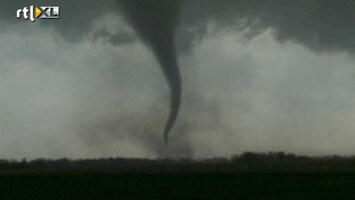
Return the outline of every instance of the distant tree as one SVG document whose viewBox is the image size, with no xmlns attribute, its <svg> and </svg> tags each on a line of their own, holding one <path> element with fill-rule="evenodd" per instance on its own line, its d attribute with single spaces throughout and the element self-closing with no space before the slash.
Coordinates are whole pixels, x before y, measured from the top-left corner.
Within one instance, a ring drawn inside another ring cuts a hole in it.
<svg viewBox="0 0 355 200">
<path fill-rule="evenodd" d="M 27 160 L 25 156 L 21 161 L 23 163 L 27 164 Z"/>
<path fill-rule="evenodd" d="M 231 161 L 234 162 L 238 162 L 240 158 L 240 155 L 236 154 L 235 154 L 231 156 Z"/>
<path fill-rule="evenodd" d="M 251 152 L 246 152 L 242 154 L 239 159 L 240 161 L 249 162 L 256 161 L 259 156 L 260 158 L 260 154 Z"/>
</svg>

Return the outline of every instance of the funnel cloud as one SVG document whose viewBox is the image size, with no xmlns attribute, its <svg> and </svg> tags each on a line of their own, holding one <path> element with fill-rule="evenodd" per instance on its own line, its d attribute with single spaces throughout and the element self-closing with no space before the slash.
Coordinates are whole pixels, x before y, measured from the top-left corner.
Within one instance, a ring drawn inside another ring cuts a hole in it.
<svg viewBox="0 0 355 200">
<path fill-rule="evenodd" d="M 169 133 L 173 127 L 178 115 L 180 106 L 182 85 L 180 73 L 176 55 L 174 41 L 175 31 L 177 23 L 179 11 L 179 1 L 175 0 L 168 1 L 162 0 L 144 1 L 138 0 L 120 0 L 122 8 L 128 20 L 143 39 L 152 49 L 164 73 L 170 89 L 171 94 L 170 101 L 170 112 L 164 130 L 164 139 L 167 144 L 168 142 Z"/>
</svg>

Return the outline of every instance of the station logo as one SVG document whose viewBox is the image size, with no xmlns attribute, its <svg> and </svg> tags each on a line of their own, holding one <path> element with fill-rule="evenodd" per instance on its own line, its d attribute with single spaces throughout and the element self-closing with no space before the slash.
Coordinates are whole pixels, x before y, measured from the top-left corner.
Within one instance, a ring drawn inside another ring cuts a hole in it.
<svg viewBox="0 0 355 200">
<path fill-rule="evenodd" d="M 33 22 L 37 19 L 59 19 L 60 17 L 60 11 L 59 6 L 31 6 L 28 8 L 29 7 L 25 7 L 16 11 L 16 16 L 18 19 L 22 17 L 23 18 L 27 20 L 29 19 Z"/>
</svg>

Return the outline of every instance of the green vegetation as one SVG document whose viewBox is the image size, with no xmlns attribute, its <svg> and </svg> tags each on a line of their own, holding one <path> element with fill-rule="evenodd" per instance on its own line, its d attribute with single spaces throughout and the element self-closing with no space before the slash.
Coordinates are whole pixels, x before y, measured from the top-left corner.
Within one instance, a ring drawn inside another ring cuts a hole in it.
<svg viewBox="0 0 355 200">
<path fill-rule="evenodd" d="M 106 174 L 38 175 L 8 175 L 0 177 L 0 199 L 110 199 L 195 199 L 299 199 L 354 199 L 355 195 L 355 175 L 345 174 L 296 174 L 252 173 L 250 174 L 199 174 L 129 174 L 120 175 Z"/>
<path fill-rule="evenodd" d="M 0 160 L 0 199 L 8 200 L 15 199 L 174 199 L 271 199 L 285 199 L 289 200 L 296 199 L 355 199 L 355 159 L 351 157 L 330 156 L 326 157 L 313 157 L 297 156 L 280 152 L 276 153 L 256 153 L 248 152 L 241 155 L 235 155 L 231 159 L 219 158 L 195 161 L 188 159 L 177 160 L 159 159 L 158 160 L 113 158 L 92 160 L 73 160 L 65 159 L 55 160 L 39 159 L 31 161 L 16 161 Z"/>
</svg>

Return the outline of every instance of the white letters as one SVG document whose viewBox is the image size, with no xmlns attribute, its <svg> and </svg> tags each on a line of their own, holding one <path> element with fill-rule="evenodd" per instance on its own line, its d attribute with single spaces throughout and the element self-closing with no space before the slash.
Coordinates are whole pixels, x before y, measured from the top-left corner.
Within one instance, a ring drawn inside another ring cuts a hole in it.
<svg viewBox="0 0 355 200">
<path fill-rule="evenodd" d="M 17 18 L 20 18 L 21 16 L 22 10 L 20 9 L 18 9 L 16 13 Z"/>
<path fill-rule="evenodd" d="M 23 10 L 23 15 L 26 20 L 28 19 L 28 11 L 29 11 L 27 7 L 24 7 Z"/>
</svg>

